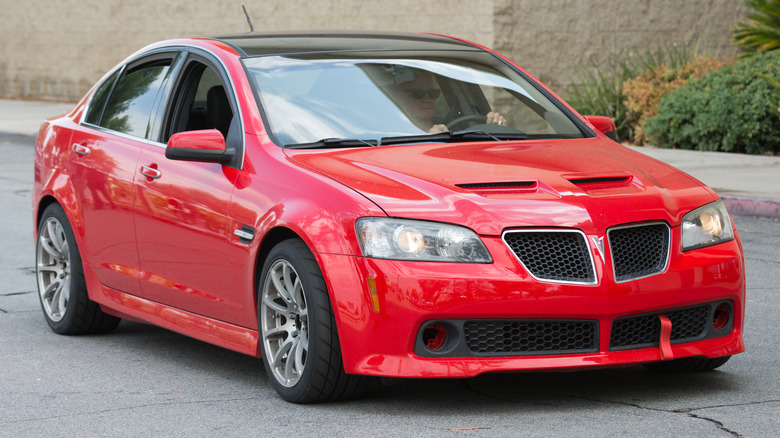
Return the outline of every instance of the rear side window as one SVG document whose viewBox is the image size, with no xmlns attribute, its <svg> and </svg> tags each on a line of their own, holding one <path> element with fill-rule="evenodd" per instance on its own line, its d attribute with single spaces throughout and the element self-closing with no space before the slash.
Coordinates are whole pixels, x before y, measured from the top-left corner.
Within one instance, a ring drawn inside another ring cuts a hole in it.
<svg viewBox="0 0 780 438">
<path fill-rule="evenodd" d="M 97 90 L 93 96 L 86 115 L 85 122 L 94 125 L 99 125 L 102 114 L 106 104 L 106 102 L 115 83 L 121 72 L 120 68 L 106 80 Z"/>
<path fill-rule="evenodd" d="M 146 64 L 130 70 L 119 79 L 105 107 L 99 126 L 116 131 L 139 137 L 146 137 L 150 118 L 157 95 L 170 66 L 170 59 Z"/>
</svg>

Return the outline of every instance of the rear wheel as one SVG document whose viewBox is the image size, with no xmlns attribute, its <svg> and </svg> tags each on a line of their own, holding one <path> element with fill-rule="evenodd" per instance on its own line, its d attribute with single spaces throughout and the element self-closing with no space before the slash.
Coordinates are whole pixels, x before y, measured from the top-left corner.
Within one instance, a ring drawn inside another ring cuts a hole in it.
<svg viewBox="0 0 780 438">
<path fill-rule="evenodd" d="M 349 375 L 344 372 L 335 321 L 326 286 L 321 272 L 312 253 L 301 240 L 291 239 L 280 243 L 272 249 L 264 265 L 259 285 L 258 313 L 261 335 L 263 362 L 271 383 L 283 399 L 296 403 L 310 403 L 350 398 L 359 394 L 363 386 L 363 377 L 354 375 Z"/>
<path fill-rule="evenodd" d="M 703 372 L 716 369 L 724 364 L 729 360 L 731 356 L 725 356 L 716 358 L 688 358 L 678 359 L 667 362 L 656 362 L 643 365 L 651 371 L 669 373 Z"/>
<path fill-rule="evenodd" d="M 66 335 L 100 333 L 108 332 L 116 328 L 121 320 L 103 312 L 97 304 L 88 298 L 81 260 L 74 235 L 64 212 L 58 204 L 52 204 L 45 209 L 39 226 L 36 247 L 36 274 L 40 301 L 45 319 L 54 332 Z"/>
</svg>

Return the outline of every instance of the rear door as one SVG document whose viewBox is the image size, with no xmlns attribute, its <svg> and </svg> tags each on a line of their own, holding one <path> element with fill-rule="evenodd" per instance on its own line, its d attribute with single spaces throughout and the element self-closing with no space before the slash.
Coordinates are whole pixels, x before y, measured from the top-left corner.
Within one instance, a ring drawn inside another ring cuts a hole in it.
<svg viewBox="0 0 780 438">
<path fill-rule="evenodd" d="M 96 91 L 80 124 L 75 128 L 71 140 L 71 172 L 81 208 L 86 232 L 84 238 L 86 259 L 102 284 L 123 292 L 140 295 L 139 267 L 134 220 L 135 189 L 133 184 L 138 157 L 148 141 L 146 136 L 152 111 L 168 76 L 173 59 L 170 53 L 156 53 L 122 67 L 109 76 Z"/>
</svg>

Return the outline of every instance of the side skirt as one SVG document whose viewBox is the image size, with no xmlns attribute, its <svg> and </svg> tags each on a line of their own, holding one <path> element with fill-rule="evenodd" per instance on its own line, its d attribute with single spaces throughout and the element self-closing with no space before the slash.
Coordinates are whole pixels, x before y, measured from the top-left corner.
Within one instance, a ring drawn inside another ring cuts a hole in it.
<svg viewBox="0 0 780 438">
<path fill-rule="evenodd" d="M 84 270 L 90 300 L 97 302 L 105 312 L 122 318 L 155 325 L 212 344 L 254 357 L 260 357 L 261 353 L 258 332 L 253 330 L 192 313 L 109 288 L 103 285 L 94 274 L 89 265 L 85 263 Z"/>
</svg>

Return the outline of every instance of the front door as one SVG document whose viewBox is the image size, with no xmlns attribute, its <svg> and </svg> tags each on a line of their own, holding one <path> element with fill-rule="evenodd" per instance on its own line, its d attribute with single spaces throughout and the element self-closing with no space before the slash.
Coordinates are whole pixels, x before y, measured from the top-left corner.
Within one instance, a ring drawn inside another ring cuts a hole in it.
<svg viewBox="0 0 780 438">
<path fill-rule="evenodd" d="M 165 149 L 162 145 L 146 147 L 139 159 L 136 180 L 136 209 L 135 224 L 141 271 L 141 287 L 145 298 L 190 312 L 237 324 L 243 324 L 237 317 L 239 304 L 230 298 L 227 255 L 228 243 L 233 231 L 228 215 L 237 170 L 232 166 L 220 164 L 170 160 L 165 157 Z M 228 130 L 240 131 L 237 125 L 231 126 L 235 107 L 228 98 L 226 81 L 211 66 L 189 59 L 184 66 L 169 103 L 168 115 L 162 123 L 161 142 L 165 142 L 175 132 L 217 128 L 228 138 Z"/>
</svg>

